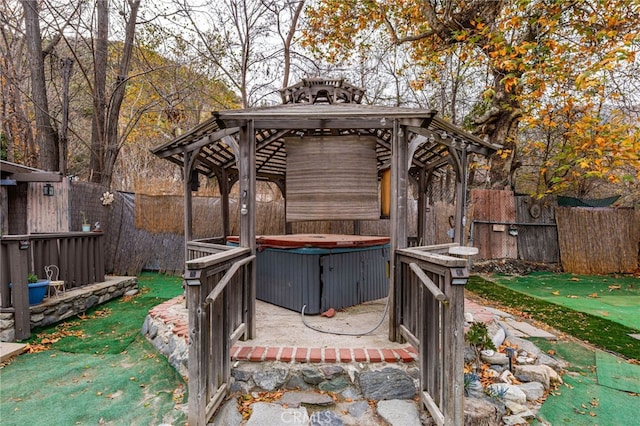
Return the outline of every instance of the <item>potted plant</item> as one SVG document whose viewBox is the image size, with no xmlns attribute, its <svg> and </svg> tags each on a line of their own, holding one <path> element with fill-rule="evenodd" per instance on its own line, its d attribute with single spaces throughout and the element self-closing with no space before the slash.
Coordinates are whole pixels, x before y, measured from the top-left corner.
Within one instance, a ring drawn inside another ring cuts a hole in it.
<svg viewBox="0 0 640 426">
<path fill-rule="evenodd" d="M 29 301 L 29 305 L 36 305 L 42 303 L 50 282 L 48 279 L 38 279 L 38 276 L 35 274 L 28 274 L 27 278 L 28 288 Z M 9 286 L 12 288 L 12 284 L 10 282 Z"/>
<path fill-rule="evenodd" d="M 84 211 L 81 211 L 82 219 L 82 231 L 85 232 L 89 232 L 91 227 L 90 224 L 87 219 L 86 215 Z"/>
</svg>

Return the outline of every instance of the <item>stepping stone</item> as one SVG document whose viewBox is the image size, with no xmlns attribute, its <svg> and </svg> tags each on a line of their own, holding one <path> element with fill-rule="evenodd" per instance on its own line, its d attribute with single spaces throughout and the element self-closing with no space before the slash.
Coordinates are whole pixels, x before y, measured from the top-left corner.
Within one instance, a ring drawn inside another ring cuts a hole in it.
<svg viewBox="0 0 640 426">
<path fill-rule="evenodd" d="M 537 337 L 549 339 L 553 339 L 557 337 L 556 336 L 548 332 L 535 327 L 528 323 L 524 322 L 515 321 L 511 321 L 507 320 L 505 323 L 517 330 L 525 334 L 530 337 Z"/>
<path fill-rule="evenodd" d="M 22 354 L 26 348 L 25 344 L 14 343 L 4 342 L 0 342 L 0 362 L 3 362 L 8 359 L 16 355 Z"/>
</svg>

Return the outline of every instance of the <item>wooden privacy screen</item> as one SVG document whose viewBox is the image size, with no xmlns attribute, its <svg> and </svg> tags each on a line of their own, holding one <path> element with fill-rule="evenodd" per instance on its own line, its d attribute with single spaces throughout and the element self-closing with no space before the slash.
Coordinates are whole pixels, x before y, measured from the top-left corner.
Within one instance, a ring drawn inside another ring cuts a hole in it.
<svg viewBox="0 0 640 426">
<path fill-rule="evenodd" d="M 352 135 L 335 137 L 309 136 L 302 138 L 285 138 L 287 156 L 286 175 L 286 218 L 288 222 L 315 220 L 374 220 L 380 217 L 378 198 L 376 143 L 376 138 Z"/>
</svg>

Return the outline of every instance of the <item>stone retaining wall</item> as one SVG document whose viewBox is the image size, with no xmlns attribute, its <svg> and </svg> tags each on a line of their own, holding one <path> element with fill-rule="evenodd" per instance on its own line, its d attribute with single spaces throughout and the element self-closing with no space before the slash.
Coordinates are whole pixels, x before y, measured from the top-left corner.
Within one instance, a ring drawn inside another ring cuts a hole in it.
<svg viewBox="0 0 640 426">
<path fill-rule="evenodd" d="M 77 289 L 70 290 L 59 296 L 46 298 L 44 302 L 38 305 L 30 307 L 30 318 L 31 328 L 47 326 L 84 312 L 93 307 L 104 303 L 115 298 L 123 296 L 129 291 L 136 290 L 138 286 L 136 277 L 106 277 L 107 281 L 90 285 Z M 14 317 L 14 312 L 0 312 L 0 341 L 11 342 L 15 340 Z"/>
</svg>

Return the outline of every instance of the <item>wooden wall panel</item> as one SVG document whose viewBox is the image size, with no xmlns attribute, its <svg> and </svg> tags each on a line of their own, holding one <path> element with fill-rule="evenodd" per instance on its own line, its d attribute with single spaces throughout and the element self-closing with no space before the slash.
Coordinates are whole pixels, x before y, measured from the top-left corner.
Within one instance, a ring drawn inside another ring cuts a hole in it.
<svg viewBox="0 0 640 426">
<path fill-rule="evenodd" d="M 479 249 L 479 254 L 473 259 L 488 259 L 517 258 L 517 242 L 516 237 L 509 235 L 509 226 L 504 223 L 516 223 L 516 212 L 513 192 L 509 190 L 493 190 L 473 189 L 471 193 L 472 212 L 470 216 L 473 221 L 473 245 Z"/>
<path fill-rule="evenodd" d="M 28 233 L 59 232 L 69 232 L 69 181 L 63 178 L 61 182 L 50 183 L 54 189 L 54 196 L 43 196 L 43 188 L 46 183 L 42 182 L 31 182 L 28 184 L 27 203 L 27 225 Z"/>
</svg>

